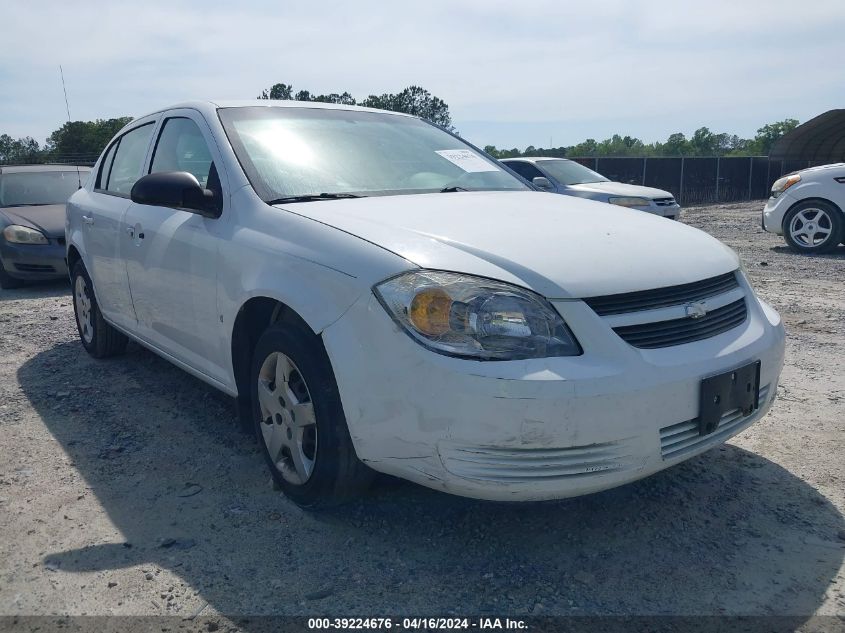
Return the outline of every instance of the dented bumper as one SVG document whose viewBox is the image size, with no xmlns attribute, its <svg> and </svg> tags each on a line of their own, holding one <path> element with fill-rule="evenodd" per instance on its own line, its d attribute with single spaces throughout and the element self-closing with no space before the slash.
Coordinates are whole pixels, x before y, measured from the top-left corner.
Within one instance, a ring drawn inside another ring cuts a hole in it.
<svg viewBox="0 0 845 633">
<path fill-rule="evenodd" d="M 578 300 L 553 302 L 584 348 L 583 356 L 499 362 L 480 362 L 447 357 L 424 349 L 398 328 L 373 296 L 363 296 L 342 318 L 322 332 L 333 365 L 352 439 L 359 458 L 374 469 L 458 495 L 495 500 L 537 500 L 561 498 L 599 491 L 639 479 L 719 445 L 763 416 L 773 401 L 783 361 L 784 333 L 778 314 L 748 291 L 748 317 L 743 325 L 711 338 L 675 347 L 648 350 L 631 347 L 584 303 Z M 700 380 L 754 361 L 761 361 L 759 408 L 752 415 L 726 414 L 713 434 L 699 436 L 694 420 L 698 416 Z"/>
</svg>

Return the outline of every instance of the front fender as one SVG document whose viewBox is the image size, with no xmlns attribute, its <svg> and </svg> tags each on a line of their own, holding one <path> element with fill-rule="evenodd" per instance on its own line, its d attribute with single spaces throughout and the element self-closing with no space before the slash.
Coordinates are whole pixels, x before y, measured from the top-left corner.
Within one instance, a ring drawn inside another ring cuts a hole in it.
<svg viewBox="0 0 845 633">
<path fill-rule="evenodd" d="M 843 197 L 839 196 L 839 203 L 834 200 L 837 196 L 833 195 L 832 186 L 828 183 L 824 183 L 810 180 L 812 181 L 802 181 L 786 190 L 783 195 L 788 197 L 794 199 L 795 203 L 802 202 L 808 199 L 815 199 L 824 201 L 834 205 L 841 211 L 845 212 L 841 203 Z M 833 184 L 838 186 L 845 190 L 845 186 L 834 183 Z"/>
<path fill-rule="evenodd" d="M 241 307 L 252 297 L 266 297 L 280 301 L 299 314 L 314 332 L 318 333 L 335 321 L 374 283 L 415 266 L 406 260 L 384 249 L 343 231 L 295 213 L 269 206 L 260 200 L 250 188 L 244 187 L 233 195 L 232 214 L 225 228 L 221 228 L 218 268 L 218 302 L 222 319 L 231 328 Z"/>
<path fill-rule="evenodd" d="M 297 313 L 315 333 L 319 333 L 342 316 L 349 308 L 369 287 L 348 274 L 291 256 L 277 253 L 272 259 L 243 266 L 238 274 L 222 280 L 224 288 L 241 288 L 240 292 L 224 293 L 220 305 L 226 331 L 231 331 L 239 311 L 249 300 L 258 297 L 265 297 L 282 303 Z"/>
</svg>

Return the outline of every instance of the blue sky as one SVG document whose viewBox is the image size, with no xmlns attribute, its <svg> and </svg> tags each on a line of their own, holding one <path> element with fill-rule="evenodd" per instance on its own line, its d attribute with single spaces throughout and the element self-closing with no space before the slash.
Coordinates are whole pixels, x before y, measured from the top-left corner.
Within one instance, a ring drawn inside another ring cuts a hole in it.
<svg viewBox="0 0 845 633">
<path fill-rule="evenodd" d="M 43 139 L 66 119 L 57 65 L 63 64 L 73 120 L 138 115 L 171 103 L 198 98 L 253 98 L 263 88 L 280 81 L 318 93 L 348 91 L 360 99 L 371 93 L 395 92 L 410 84 L 422 85 L 448 102 L 458 132 L 476 144 L 515 147 L 573 144 L 588 137 L 603 139 L 615 132 L 637 136 L 648 142 L 703 126 L 751 137 L 760 125 L 791 116 L 804 121 L 827 109 L 845 106 L 845 83 L 839 70 L 845 55 L 845 19 L 840 0 L 808 0 L 803 3 L 747 0 L 695 2 L 680 0 L 578 2 L 538 0 L 532 3 L 462 0 L 320 2 L 151 0 L 140 3 L 0 0 L 4 42 L 0 63 L 0 133 Z"/>
</svg>

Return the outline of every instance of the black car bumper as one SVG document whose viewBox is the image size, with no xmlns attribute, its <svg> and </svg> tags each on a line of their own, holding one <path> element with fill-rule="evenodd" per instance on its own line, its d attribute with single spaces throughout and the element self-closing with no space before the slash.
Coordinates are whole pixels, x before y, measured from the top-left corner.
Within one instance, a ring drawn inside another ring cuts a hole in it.
<svg viewBox="0 0 845 633">
<path fill-rule="evenodd" d="M 0 237 L 0 259 L 7 274 L 12 277 L 23 280 L 42 280 L 64 278 L 68 277 L 64 240 L 50 239 L 50 243 L 45 245 L 14 244 L 8 242 Z"/>
</svg>

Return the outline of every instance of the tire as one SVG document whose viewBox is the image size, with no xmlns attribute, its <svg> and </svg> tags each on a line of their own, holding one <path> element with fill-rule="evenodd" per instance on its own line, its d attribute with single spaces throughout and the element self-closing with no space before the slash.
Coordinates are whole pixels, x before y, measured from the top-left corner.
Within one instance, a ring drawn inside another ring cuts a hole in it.
<svg viewBox="0 0 845 633">
<path fill-rule="evenodd" d="M 24 281 L 10 276 L 6 271 L 1 260 L 0 262 L 0 288 L 5 289 L 13 289 L 22 287 L 25 283 Z"/>
<path fill-rule="evenodd" d="M 319 338 L 302 323 L 272 324 L 260 337 L 254 350 L 251 368 L 251 398 L 255 433 L 275 484 L 297 505 L 308 508 L 334 505 L 363 492 L 371 483 L 374 473 L 358 459 L 352 444 L 331 365 Z"/>
<path fill-rule="evenodd" d="M 93 284 L 81 259 L 74 266 L 71 277 L 75 318 L 80 339 L 87 352 L 95 358 L 104 358 L 124 353 L 128 342 L 127 337 L 107 323 L 100 312 L 93 289 Z"/>
<path fill-rule="evenodd" d="M 784 218 L 783 224 L 784 238 L 789 247 L 794 251 L 807 254 L 812 253 L 827 253 L 836 248 L 843 239 L 843 232 L 845 228 L 841 211 L 833 205 L 824 201 L 807 200 L 796 205 L 789 210 Z"/>
</svg>

